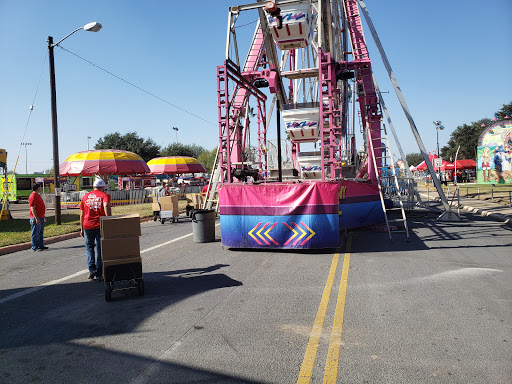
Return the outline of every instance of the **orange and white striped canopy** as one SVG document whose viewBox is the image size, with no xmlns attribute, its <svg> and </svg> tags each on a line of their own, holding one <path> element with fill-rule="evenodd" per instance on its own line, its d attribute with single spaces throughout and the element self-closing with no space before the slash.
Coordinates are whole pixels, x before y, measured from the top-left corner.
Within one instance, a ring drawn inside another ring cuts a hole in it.
<svg viewBox="0 0 512 384">
<path fill-rule="evenodd" d="M 138 155 L 128 151 L 109 149 L 101 149 L 99 150 L 94 150 L 78 152 L 68 157 L 59 167 L 59 172 L 61 176 L 76 176 L 80 175 L 84 176 L 112 174 L 113 175 L 128 175 L 149 173 L 150 171 L 145 161 Z"/>
<path fill-rule="evenodd" d="M 161 157 L 150 160 L 147 164 L 150 170 L 150 173 L 154 175 L 171 174 L 196 173 L 202 173 L 207 172 L 206 168 L 196 159 L 192 157 L 182 156 L 170 156 L 168 157 Z"/>
</svg>

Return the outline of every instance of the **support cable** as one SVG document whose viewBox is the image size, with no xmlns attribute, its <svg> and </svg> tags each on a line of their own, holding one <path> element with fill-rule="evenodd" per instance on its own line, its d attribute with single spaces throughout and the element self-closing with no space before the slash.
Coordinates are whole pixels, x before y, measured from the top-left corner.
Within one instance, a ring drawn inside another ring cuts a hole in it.
<svg viewBox="0 0 512 384">
<path fill-rule="evenodd" d="M 392 70 L 386 54 L 381 43 L 369 14 L 369 13 L 363 0 L 357 0 L 364 16 L 366 22 L 370 30 L 375 43 L 378 49 L 387 72 L 396 94 L 411 128 L 413 134 L 424 159 L 438 193 L 441 201 L 446 211 L 437 219 L 439 220 L 460 221 L 460 218 L 451 210 L 439 180 L 436 175 L 433 167 L 411 114 L 397 80 Z"/>
<path fill-rule="evenodd" d="M 207 120 L 174 104 L 136 85 L 95 64 L 88 60 L 78 55 L 59 45 L 59 48 L 71 54 L 84 61 L 101 70 L 114 77 L 151 96 L 167 104 L 201 120 L 207 123 L 216 126 L 218 125 Z"/>
</svg>

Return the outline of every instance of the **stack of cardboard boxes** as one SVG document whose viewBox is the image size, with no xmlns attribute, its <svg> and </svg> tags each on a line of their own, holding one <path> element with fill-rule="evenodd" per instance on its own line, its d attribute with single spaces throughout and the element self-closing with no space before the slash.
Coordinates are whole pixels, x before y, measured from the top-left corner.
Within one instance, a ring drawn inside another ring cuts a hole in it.
<svg viewBox="0 0 512 384">
<path fill-rule="evenodd" d="M 107 269 L 112 266 L 116 265 L 137 263 L 141 264 L 139 236 L 141 236 L 140 217 L 137 213 L 132 215 L 112 216 L 104 216 L 100 218 L 101 238 L 101 247 L 103 266 L 103 274 L 105 281 L 109 281 L 109 274 Z M 140 267 L 140 274 L 142 274 L 142 270 Z"/>
<path fill-rule="evenodd" d="M 178 203 L 178 195 L 172 195 L 168 196 L 159 197 L 160 209 L 160 218 L 174 218 L 179 216 Z"/>
<path fill-rule="evenodd" d="M 160 206 L 158 202 L 158 197 L 153 197 L 152 204 L 152 211 L 155 212 L 159 212 L 160 210 Z"/>
<path fill-rule="evenodd" d="M 201 194 L 197 193 L 188 193 L 190 194 L 186 194 L 187 201 L 187 205 L 191 206 L 193 210 L 194 209 L 201 209 L 202 207 L 203 201 L 203 197 Z"/>
</svg>

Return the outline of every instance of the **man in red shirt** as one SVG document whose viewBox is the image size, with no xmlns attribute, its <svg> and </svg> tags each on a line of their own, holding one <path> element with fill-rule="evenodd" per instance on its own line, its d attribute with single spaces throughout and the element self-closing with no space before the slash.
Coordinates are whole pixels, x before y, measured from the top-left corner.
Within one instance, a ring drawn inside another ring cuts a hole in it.
<svg viewBox="0 0 512 384">
<path fill-rule="evenodd" d="M 33 191 L 29 197 L 30 215 L 31 233 L 32 251 L 40 251 L 48 249 L 43 243 L 43 236 L 45 221 L 45 205 L 43 200 L 40 195 L 41 188 L 41 184 L 37 183 L 33 185 Z"/>
<path fill-rule="evenodd" d="M 100 230 L 100 216 L 111 216 L 110 195 L 104 192 L 105 186 L 105 182 L 101 179 L 96 179 L 93 185 L 94 190 L 88 193 L 82 198 L 80 206 L 81 212 L 80 218 L 81 236 L 85 238 L 85 243 L 87 259 L 89 270 L 89 279 L 102 280 L 102 269 L 101 246 L 100 241 L 101 237 Z M 95 259 L 95 246 L 96 248 L 96 262 Z"/>
</svg>

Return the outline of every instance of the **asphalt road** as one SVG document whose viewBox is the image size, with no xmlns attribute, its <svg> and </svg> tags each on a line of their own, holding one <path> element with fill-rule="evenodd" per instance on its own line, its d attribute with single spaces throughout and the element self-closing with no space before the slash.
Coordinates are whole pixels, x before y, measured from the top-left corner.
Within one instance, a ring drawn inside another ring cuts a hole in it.
<svg viewBox="0 0 512 384">
<path fill-rule="evenodd" d="M 386 232 L 365 230 L 345 234 L 340 249 L 311 252 L 275 252 L 223 249 L 218 225 L 216 243 L 193 243 L 191 223 L 185 218 L 174 224 L 142 223 L 141 245 L 146 296 L 139 297 L 135 288 L 114 292 L 112 302 L 105 302 L 103 283 L 87 281 L 86 260 L 83 239 L 77 238 L 50 245 L 50 250 L 42 252 L 22 251 L 0 257 L 0 383 L 267 383 L 324 382 L 368 383 L 512 383 L 512 229 L 498 222 L 467 219 L 461 223 L 437 223 L 433 214 L 419 212 L 409 217 L 412 230 L 410 242 L 406 242 L 402 233 L 395 233 L 393 243 L 388 242 Z"/>
</svg>

